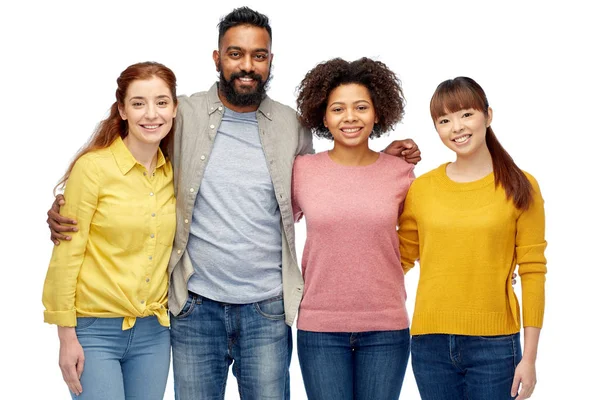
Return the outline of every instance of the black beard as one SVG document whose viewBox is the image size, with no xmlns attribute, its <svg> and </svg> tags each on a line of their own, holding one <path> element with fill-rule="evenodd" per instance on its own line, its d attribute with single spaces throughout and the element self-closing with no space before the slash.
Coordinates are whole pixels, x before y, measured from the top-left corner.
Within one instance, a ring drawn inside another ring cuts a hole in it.
<svg viewBox="0 0 600 400">
<path fill-rule="evenodd" d="M 229 80 L 226 79 L 221 68 L 219 86 L 219 91 L 224 95 L 226 100 L 232 105 L 241 107 L 248 106 L 258 106 L 266 96 L 266 93 L 271 76 L 270 73 L 266 81 L 263 81 L 261 76 L 255 73 L 249 72 L 242 72 L 234 73 L 231 75 Z M 257 83 L 256 89 L 251 92 L 243 93 L 237 92 L 234 85 L 234 79 L 242 77 L 249 77 L 255 80 Z"/>
</svg>

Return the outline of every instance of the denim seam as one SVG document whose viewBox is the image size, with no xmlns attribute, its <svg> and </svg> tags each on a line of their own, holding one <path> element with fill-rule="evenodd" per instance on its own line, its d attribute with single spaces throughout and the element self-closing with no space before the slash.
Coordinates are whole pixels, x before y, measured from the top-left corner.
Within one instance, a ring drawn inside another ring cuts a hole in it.
<svg viewBox="0 0 600 400">
<path fill-rule="evenodd" d="M 131 348 L 132 342 L 133 342 L 136 328 L 135 324 L 130 330 L 129 338 L 127 344 L 126 348 L 123 354 L 120 359 L 121 363 L 125 359 L 127 355 Z"/>
<path fill-rule="evenodd" d="M 93 325 L 98 321 L 98 317 L 82 317 L 85 318 L 94 319 L 88 325 L 84 325 L 82 328 L 78 322 L 78 324 L 75 328 L 78 330 L 83 330 L 87 329 Z"/>
<path fill-rule="evenodd" d="M 201 303 L 200 297 L 195 295 L 189 295 L 193 297 L 192 298 L 190 302 L 190 306 L 188 310 L 184 313 L 173 317 L 176 319 L 182 319 L 190 315 L 193 311 L 194 310 L 198 300 L 200 301 L 198 304 L 202 304 Z M 185 308 L 185 303 L 184 306 Z"/>
</svg>

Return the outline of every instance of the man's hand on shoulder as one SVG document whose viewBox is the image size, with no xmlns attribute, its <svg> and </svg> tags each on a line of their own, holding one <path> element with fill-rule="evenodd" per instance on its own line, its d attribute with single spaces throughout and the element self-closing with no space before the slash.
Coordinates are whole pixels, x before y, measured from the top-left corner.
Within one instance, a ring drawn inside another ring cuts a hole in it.
<svg viewBox="0 0 600 400">
<path fill-rule="evenodd" d="M 63 195 L 59 193 L 56 197 L 50 209 L 47 213 L 48 217 L 47 221 L 51 234 L 51 239 L 57 247 L 62 240 L 71 240 L 70 236 L 62 234 L 68 232 L 77 232 L 78 228 L 76 227 L 77 221 L 60 215 L 60 207 L 65 204 L 65 199 Z"/>
<path fill-rule="evenodd" d="M 395 156 L 404 158 L 404 160 L 408 162 L 416 165 L 421 159 L 421 153 L 419 149 L 417 144 L 411 139 L 405 139 L 403 140 L 396 140 L 389 144 L 384 151 L 387 154 Z"/>
</svg>

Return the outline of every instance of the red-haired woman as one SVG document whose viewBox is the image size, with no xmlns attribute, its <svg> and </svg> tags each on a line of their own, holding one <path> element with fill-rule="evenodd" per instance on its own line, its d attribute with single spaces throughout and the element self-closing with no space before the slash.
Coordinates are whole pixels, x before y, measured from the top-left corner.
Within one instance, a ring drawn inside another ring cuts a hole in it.
<svg viewBox="0 0 600 400">
<path fill-rule="evenodd" d="M 123 71 L 117 80 L 116 101 L 111 107 L 110 114 L 99 126 L 87 145 L 77 155 L 58 185 L 64 184 L 68 203 L 62 207 L 61 214 L 77 223 L 80 232 L 54 249 L 45 281 L 43 296 L 45 322 L 58 325 L 60 344 L 59 362 L 63 377 L 75 399 L 112 399 L 138 398 L 150 400 L 163 398 L 169 369 L 170 355 L 169 319 L 167 309 L 168 272 L 167 267 L 175 230 L 175 200 L 173 186 L 173 173 L 167 151 L 172 135 L 177 106 L 175 74 L 160 63 L 145 62 L 132 65 Z"/>
<path fill-rule="evenodd" d="M 422 399 L 477 400 L 525 399 L 531 395 L 536 382 L 535 363 L 544 310 L 544 291 L 546 267 L 545 250 L 545 222 L 543 201 L 537 181 L 529 174 L 520 170 L 499 142 L 491 128 L 492 112 L 483 89 L 471 78 L 460 77 L 440 83 L 431 100 L 430 109 L 435 127 L 443 143 L 456 154 L 456 161 L 445 164 L 417 178 L 409 190 L 400 220 L 399 237 L 403 268 L 407 272 L 419 258 L 420 275 L 411 330 L 413 335 L 411 347 L 412 366 Z M 522 304 L 524 332 L 524 349 L 522 353 L 520 341 L 521 317 L 517 297 L 511 285 L 511 278 L 517 264 L 522 284 Z"/>
</svg>

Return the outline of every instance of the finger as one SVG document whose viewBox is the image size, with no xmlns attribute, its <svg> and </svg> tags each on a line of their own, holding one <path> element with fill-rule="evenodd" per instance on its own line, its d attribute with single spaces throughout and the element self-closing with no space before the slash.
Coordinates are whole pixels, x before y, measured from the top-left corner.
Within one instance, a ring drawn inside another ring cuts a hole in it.
<svg viewBox="0 0 600 400">
<path fill-rule="evenodd" d="M 70 236 L 66 236 L 54 231 L 51 231 L 51 240 L 55 242 L 54 243 L 58 245 L 56 242 L 57 240 L 60 241 L 64 240 L 68 241 L 72 240 Z"/>
<path fill-rule="evenodd" d="M 81 392 L 81 387 L 77 374 L 76 370 L 75 365 L 72 365 L 68 367 L 68 368 L 63 374 L 65 377 L 65 381 L 69 387 L 72 392 L 78 396 Z"/>
<path fill-rule="evenodd" d="M 520 382 L 520 378 L 517 376 L 516 376 L 513 378 L 513 382 L 511 388 L 511 397 L 515 397 L 518 393 L 519 386 Z"/>
<path fill-rule="evenodd" d="M 49 210 L 47 213 L 48 217 L 47 221 L 50 226 L 54 226 L 58 224 L 65 225 L 63 224 L 77 225 L 77 220 L 62 216 L 61 214 L 53 210 Z"/>
<path fill-rule="evenodd" d="M 82 356 L 77 364 L 76 370 L 78 379 L 80 379 L 84 369 L 84 364 L 85 360 Z"/>
</svg>

